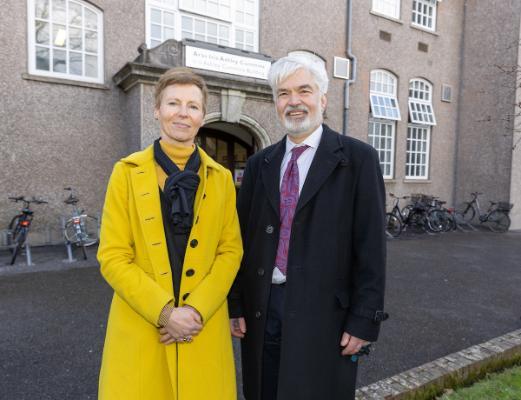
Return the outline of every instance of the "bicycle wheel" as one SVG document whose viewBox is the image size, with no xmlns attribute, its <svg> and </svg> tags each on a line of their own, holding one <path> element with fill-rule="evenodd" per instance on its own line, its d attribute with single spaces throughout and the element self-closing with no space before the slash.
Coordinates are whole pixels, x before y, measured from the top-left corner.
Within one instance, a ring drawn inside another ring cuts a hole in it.
<svg viewBox="0 0 521 400">
<path fill-rule="evenodd" d="M 387 213 L 386 216 L 386 232 L 393 237 L 398 237 L 400 234 L 402 229 L 402 225 L 400 221 L 395 215 L 391 213 Z"/>
<path fill-rule="evenodd" d="M 502 233 L 508 231 L 511 222 L 509 217 L 506 213 L 496 210 L 491 213 L 488 217 L 486 221 L 487 221 L 487 227 L 494 232 L 500 232 Z"/>
<path fill-rule="evenodd" d="M 426 212 L 422 210 L 420 210 L 412 209 L 409 214 L 407 220 L 407 225 L 420 230 L 424 232 L 428 229 L 427 223 Z"/>
<path fill-rule="evenodd" d="M 464 222 L 468 224 L 469 223 L 474 219 L 475 215 L 475 211 L 473 207 L 467 204 L 466 206 L 460 214 L 463 219 Z"/>
<path fill-rule="evenodd" d="M 72 218 L 66 221 L 65 227 L 63 232 L 65 240 L 73 244 L 77 244 L 81 239 L 82 234 L 79 225 L 75 224 L 73 219 Z"/>
<path fill-rule="evenodd" d="M 8 229 L 9 233 L 7 236 L 7 245 L 9 246 L 13 244 L 14 242 L 13 237 L 14 239 L 15 234 L 15 230 L 19 230 L 21 228 L 19 225 L 19 220 L 21 216 L 22 218 L 22 214 L 21 214 L 14 216 L 11 220 L 8 226 Z"/>
<path fill-rule="evenodd" d="M 444 211 L 439 209 L 432 209 L 427 214 L 427 228 L 432 232 L 438 233 L 447 230 L 448 223 L 447 218 Z"/>
<path fill-rule="evenodd" d="M 13 238 L 13 240 L 14 246 L 12 250 L 12 254 L 11 258 L 10 265 L 14 264 L 17 257 L 25 243 L 27 234 L 27 229 L 23 228 L 20 228 L 16 237 L 17 238 Z"/>
<path fill-rule="evenodd" d="M 99 239 L 99 228 L 98 219 L 92 216 L 88 215 L 82 215 L 81 220 L 82 236 L 83 234 L 82 240 L 85 246 L 89 246 L 93 245 L 97 243 Z"/>
</svg>

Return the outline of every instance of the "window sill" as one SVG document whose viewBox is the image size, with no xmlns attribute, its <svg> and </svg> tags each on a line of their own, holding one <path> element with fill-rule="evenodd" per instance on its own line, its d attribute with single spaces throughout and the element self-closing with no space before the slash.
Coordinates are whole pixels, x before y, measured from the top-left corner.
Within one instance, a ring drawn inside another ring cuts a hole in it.
<svg viewBox="0 0 521 400">
<path fill-rule="evenodd" d="M 430 30 L 426 28 L 416 25 L 415 25 L 411 23 L 410 27 L 413 29 L 430 34 L 436 37 L 439 37 L 439 34 L 435 31 Z"/>
<path fill-rule="evenodd" d="M 399 182 L 394 178 L 384 178 L 384 183 L 386 183 L 393 184 Z"/>
<path fill-rule="evenodd" d="M 68 85 L 71 86 L 77 86 L 90 88 L 95 89 L 108 90 L 111 88 L 107 85 L 103 84 L 72 80 L 60 78 L 34 75 L 27 73 L 22 73 L 22 78 L 26 80 L 30 80 L 48 83 Z"/>
<path fill-rule="evenodd" d="M 433 182 L 429 179 L 404 179 L 403 182 L 404 183 L 422 184 L 429 184 Z"/>
<path fill-rule="evenodd" d="M 383 14 L 373 11 L 370 11 L 370 14 L 380 18 L 382 18 L 398 24 L 403 25 L 404 23 L 402 20 Z"/>
</svg>

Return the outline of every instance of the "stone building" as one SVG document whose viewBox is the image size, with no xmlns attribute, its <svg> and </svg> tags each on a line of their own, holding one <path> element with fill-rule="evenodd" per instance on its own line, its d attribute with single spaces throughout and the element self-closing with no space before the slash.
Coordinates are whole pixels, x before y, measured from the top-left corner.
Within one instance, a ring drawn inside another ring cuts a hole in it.
<svg viewBox="0 0 521 400">
<path fill-rule="evenodd" d="M 5 227 L 20 206 L 7 200 L 8 196 L 22 195 L 43 197 L 50 204 L 37 206 L 31 238 L 32 243 L 61 242 L 60 217 L 68 213 L 63 186 L 75 186 L 83 207 L 93 214 L 100 213 L 105 189 L 114 161 L 145 146 L 158 136 L 158 126 L 153 117 L 153 84 L 168 67 L 184 65 L 192 67 L 207 79 L 210 91 L 208 114 L 198 142 L 218 161 L 232 170 L 238 187 L 247 156 L 281 139 L 283 133 L 276 121 L 271 94 L 265 78 L 270 62 L 294 51 L 312 52 L 325 64 L 331 78 L 326 123 L 337 130 L 371 143 L 379 152 L 388 191 L 403 194 L 422 192 L 440 196 L 456 205 L 476 190 L 486 193 L 482 198 L 508 200 L 518 205 L 512 210 L 513 228 L 521 229 L 521 144 L 511 150 L 519 136 L 514 126 L 521 121 L 515 114 L 517 71 L 511 69 L 518 64 L 521 2 L 513 0 L 476 1 L 472 0 L 383 0 L 302 2 L 298 5 L 280 0 L 35 0 L 17 1 L 9 0 L 0 7 L 0 59 L 1 122 L 0 127 L 0 226 Z"/>
</svg>

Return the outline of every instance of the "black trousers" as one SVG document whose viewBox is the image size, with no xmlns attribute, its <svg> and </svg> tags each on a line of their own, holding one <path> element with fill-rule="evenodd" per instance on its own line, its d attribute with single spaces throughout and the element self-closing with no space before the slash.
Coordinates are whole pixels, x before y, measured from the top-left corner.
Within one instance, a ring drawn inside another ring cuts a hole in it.
<svg viewBox="0 0 521 400">
<path fill-rule="evenodd" d="M 262 400 L 277 400 L 277 392 L 280 362 L 280 356 L 282 332 L 282 326 L 285 292 L 285 284 L 276 285 L 272 283 L 270 294 L 265 332 L 263 349 L 262 372 Z"/>
</svg>

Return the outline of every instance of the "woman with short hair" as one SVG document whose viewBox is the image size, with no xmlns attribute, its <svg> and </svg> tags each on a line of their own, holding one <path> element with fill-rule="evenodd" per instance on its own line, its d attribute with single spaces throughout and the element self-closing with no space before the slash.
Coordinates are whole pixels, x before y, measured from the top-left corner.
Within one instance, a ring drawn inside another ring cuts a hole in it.
<svg viewBox="0 0 521 400">
<path fill-rule="evenodd" d="M 226 297 L 240 264 L 242 249 L 239 226 L 235 208 L 235 190 L 230 171 L 217 163 L 195 144 L 195 138 L 204 121 L 208 92 L 204 80 L 187 68 L 174 68 L 162 75 L 156 86 L 154 114 L 160 125 L 160 137 L 152 145 L 117 162 L 108 185 L 103 213 L 100 244 L 98 255 L 102 274 L 114 291 L 108 322 L 99 385 L 99 398 L 105 400 L 119 399 L 130 400 L 219 400 L 236 399 L 236 385 Z"/>
</svg>

